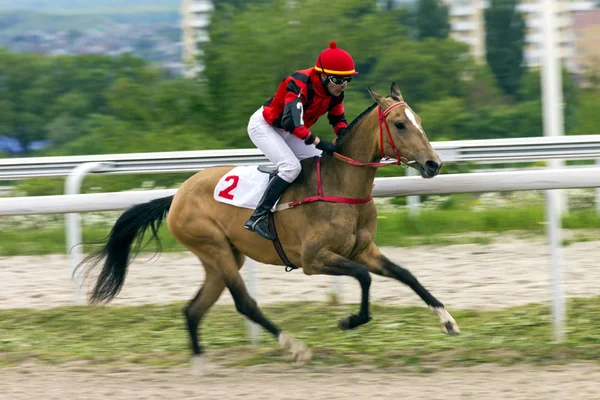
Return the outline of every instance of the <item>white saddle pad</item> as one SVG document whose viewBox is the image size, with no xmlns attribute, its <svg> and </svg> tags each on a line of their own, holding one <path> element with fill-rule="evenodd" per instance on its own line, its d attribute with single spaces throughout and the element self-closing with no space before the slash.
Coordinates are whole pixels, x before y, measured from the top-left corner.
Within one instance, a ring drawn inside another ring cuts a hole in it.
<svg viewBox="0 0 600 400">
<path fill-rule="evenodd" d="M 269 174 L 258 171 L 256 166 L 243 166 L 236 167 L 223 176 L 215 187 L 214 196 L 215 200 L 224 203 L 244 208 L 255 209 L 267 186 L 269 181 Z"/>
</svg>

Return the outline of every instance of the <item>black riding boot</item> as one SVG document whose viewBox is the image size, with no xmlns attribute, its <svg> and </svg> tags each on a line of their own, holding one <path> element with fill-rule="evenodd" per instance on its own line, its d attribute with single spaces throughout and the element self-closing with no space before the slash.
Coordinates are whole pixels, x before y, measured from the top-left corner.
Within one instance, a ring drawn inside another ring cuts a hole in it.
<svg viewBox="0 0 600 400">
<path fill-rule="evenodd" d="M 268 225 L 268 217 L 272 207 L 281 196 L 290 183 L 275 175 L 270 181 L 266 189 L 253 214 L 245 224 L 244 227 L 257 233 L 263 237 L 270 240 L 274 240 L 276 238 L 269 232 Z"/>
</svg>

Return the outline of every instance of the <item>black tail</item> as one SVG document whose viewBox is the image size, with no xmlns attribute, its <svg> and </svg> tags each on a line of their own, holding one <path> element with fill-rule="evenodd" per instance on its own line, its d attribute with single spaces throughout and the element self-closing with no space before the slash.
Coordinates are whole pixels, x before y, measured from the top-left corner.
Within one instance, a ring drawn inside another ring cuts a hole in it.
<svg viewBox="0 0 600 400">
<path fill-rule="evenodd" d="M 149 227 L 153 233 L 148 242 L 155 238 L 159 246 L 156 252 L 160 252 L 160 241 L 157 235 L 158 230 L 168 211 L 173 200 L 173 196 L 157 199 L 146 203 L 133 206 L 120 216 L 107 238 L 102 241 L 103 247 L 94 251 L 79 264 L 77 269 L 84 266 L 86 275 L 94 269 L 105 259 L 103 267 L 95 286 L 90 296 L 90 303 L 108 302 L 119 293 L 123 286 L 129 263 L 144 246 L 143 241 L 145 232 Z M 132 256 L 131 248 L 134 241 L 136 241 Z"/>
</svg>

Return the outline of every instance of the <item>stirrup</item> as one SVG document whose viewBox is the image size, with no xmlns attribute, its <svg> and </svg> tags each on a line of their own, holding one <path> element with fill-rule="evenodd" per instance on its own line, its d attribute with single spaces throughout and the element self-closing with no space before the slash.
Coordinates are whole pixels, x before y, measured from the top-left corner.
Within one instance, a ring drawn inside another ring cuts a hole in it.
<svg viewBox="0 0 600 400">
<path fill-rule="evenodd" d="M 258 234 L 264 238 L 272 241 L 275 240 L 275 236 L 269 231 L 268 224 L 268 220 L 269 214 L 260 216 L 257 220 L 248 225 L 249 220 L 244 226 L 245 228 L 250 230 Z"/>
</svg>

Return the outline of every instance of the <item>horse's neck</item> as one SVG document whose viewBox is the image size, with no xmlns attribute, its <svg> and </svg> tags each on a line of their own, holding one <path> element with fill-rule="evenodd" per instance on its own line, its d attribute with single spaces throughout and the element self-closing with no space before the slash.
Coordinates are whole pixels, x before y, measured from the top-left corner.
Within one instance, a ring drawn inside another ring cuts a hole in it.
<svg viewBox="0 0 600 400">
<path fill-rule="evenodd" d="M 354 126 L 346 139 L 342 141 L 339 151 L 345 156 L 364 163 L 378 161 L 380 160 L 379 143 L 378 136 L 379 130 L 378 120 L 376 111 L 372 111 Z"/>
<path fill-rule="evenodd" d="M 378 123 L 376 111 L 366 116 L 356 124 L 348 134 L 349 136 L 342 141 L 339 150 L 341 154 L 354 160 L 365 163 L 379 160 Z M 334 178 L 331 184 L 335 186 L 336 192 L 348 197 L 365 197 L 371 194 L 372 187 L 376 173 L 376 168 L 364 166 L 360 166 L 352 165 L 344 161 L 333 159 L 331 162 L 333 171 L 330 172 Z"/>
</svg>

